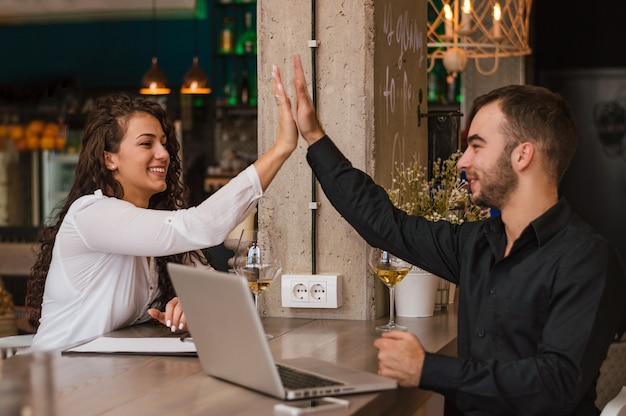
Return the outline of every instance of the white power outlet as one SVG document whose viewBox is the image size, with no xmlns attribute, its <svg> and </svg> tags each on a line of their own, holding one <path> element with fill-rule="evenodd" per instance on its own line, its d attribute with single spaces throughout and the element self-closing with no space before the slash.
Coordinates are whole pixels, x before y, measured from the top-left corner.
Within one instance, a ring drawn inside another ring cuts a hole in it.
<svg viewBox="0 0 626 416">
<path fill-rule="evenodd" d="M 282 276 L 282 290 L 281 294 L 283 307 L 310 308 L 337 308 L 341 306 L 342 300 L 341 282 L 340 275 L 291 275 L 287 274 Z"/>
</svg>

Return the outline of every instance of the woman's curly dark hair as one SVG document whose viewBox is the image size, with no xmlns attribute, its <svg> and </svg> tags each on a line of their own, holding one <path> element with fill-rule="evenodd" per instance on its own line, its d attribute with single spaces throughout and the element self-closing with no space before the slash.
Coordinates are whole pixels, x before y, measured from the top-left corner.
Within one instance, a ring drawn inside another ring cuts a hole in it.
<svg viewBox="0 0 626 416">
<path fill-rule="evenodd" d="M 70 206 L 80 197 L 92 194 L 99 189 L 107 196 L 123 199 L 124 191 L 122 186 L 113 176 L 111 171 L 106 168 L 104 156 L 105 152 L 117 153 L 131 118 L 139 114 L 148 114 L 154 116 L 160 122 L 166 137 L 166 148 L 170 156 L 170 162 L 166 177 L 167 189 L 150 197 L 148 209 L 173 210 L 186 208 L 184 184 L 181 179 L 182 168 L 175 128 L 168 115 L 161 105 L 149 99 L 124 93 L 114 93 L 98 99 L 93 110 L 88 114 L 82 140 L 82 146 L 75 173 L 75 179 L 67 198 L 58 211 L 55 222 L 45 227 L 39 237 L 40 249 L 30 275 L 27 286 L 26 305 L 29 309 L 29 320 L 34 329 L 38 328 L 45 283 L 51 260 L 53 247 L 57 233 Z M 166 269 L 166 262 L 198 261 L 208 265 L 208 260 L 197 252 L 190 252 L 156 258 L 156 268 L 159 278 L 160 293 L 152 306 L 161 309 L 176 294 Z"/>
</svg>

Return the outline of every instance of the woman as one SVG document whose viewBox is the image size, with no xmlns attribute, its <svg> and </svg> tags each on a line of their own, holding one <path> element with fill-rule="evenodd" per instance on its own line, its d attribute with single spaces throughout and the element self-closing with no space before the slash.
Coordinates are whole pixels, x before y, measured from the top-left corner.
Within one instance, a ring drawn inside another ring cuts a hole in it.
<svg viewBox="0 0 626 416">
<path fill-rule="evenodd" d="M 55 348 L 154 318 L 176 331 L 186 329 L 186 322 L 165 267 L 167 262 L 186 263 L 204 267 L 211 267 L 198 250 L 221 243 L 230 231 L 249 214 L 283 163 L 296 148 L 297 132 L 291 113 L 291 107 L 282 87 L 279 73 L 276 68 L 273 72 L 273 90 L 279 106 L 279 131 L 274 145 L 253 164 L 197 207 L 184 209 L 179 148 L 173 125 L 164 109 L 158 104 L 149 100 L 124 94 L 114 94 L 101 98 L 88 116 L 74 182 L 65 203 L 60 209 L 57 222 L 46 228 L 40 238 L 41 250 L 32 269 L 28 285 L 27 304 L 32 310 L 31 322 L 37 329 L 32 345 L 35 350 Z"/>
</svg>

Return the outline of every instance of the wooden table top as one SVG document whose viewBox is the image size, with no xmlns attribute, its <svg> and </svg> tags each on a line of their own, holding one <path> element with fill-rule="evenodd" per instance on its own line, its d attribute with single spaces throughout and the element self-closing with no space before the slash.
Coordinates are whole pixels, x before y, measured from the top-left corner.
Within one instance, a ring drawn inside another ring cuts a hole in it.
<svg viewBox="0 0 626 416">
<path fill-rule="evenodd" d="M 203 373 L 198 357 L 154 356 L 100 354 L 81 354 L 63 355 L 60 350 L 52 352 L 57 415 L 65 416 L 84 415 L 273 415 L 273 405 L 281 401 L 208 376 Z M 385 322 L 387 317 L 376 321 L 278 318 L 269 317 L 262 319 L 266 332 L 274 335 L 270 347 L 275 357 L 284 359 L 302 356 L 311 356 L 344 366 L 373 372 L 377 370 L 377 351 L 372 344 L 378 336 L 373 326 Z M 343 396 L 351 402 L 348 411 L 334 414 L 374 415 L 385 414 L 413 414 L 433 393 L 415 388 L 399 388 L 391 391 Z M 432 318 L 397 318 L 398 323 L 408 326 L 410 331 L 417 334 L 427 351 L 456 355 L 456 308 L 451 304 L 449 310 L 437 312 Z M 107 335 L 125 337 L 172 336 L 166 328 L 150 324 L 123 329 Z M 2 377 L 10 377 L 20 373 L 28 363 L 28 354 L 19 354 L 4 361 L 0 368 Z"/>
</svg>

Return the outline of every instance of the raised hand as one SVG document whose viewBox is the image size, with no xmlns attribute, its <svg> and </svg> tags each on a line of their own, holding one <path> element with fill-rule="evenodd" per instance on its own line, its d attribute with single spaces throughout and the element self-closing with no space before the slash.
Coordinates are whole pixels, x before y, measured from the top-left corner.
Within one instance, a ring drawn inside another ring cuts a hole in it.
<svg viewBox="0 0 626 416">
<path fill-rule="evenodd" d="M 254 163 L 263 190 L 266 190 L 282 165 L 297 147 L 298 131 L 293 115 L 290 101 L 285 92 L 282 81 L 280 71 L 275 65 L 272 70 L 272 88 L 278 107 L 278 134 L 276 140 L 270 149 L 258 158 Z"/>
<path fill-rule="evenodd" d="M 272 90 L 278 106 L 278 135 L 275 144 L 277 146 L 284 147 L 284 150 L 289 153 L 293 152 L 297 146 L 297 142 L 298 132 L 296 124 L 294 120 L 290 101 L 286 94 L 284 89 L 280 70 L 277 66 L 273 66 L 272 71 Z"/>
<path fill-rule="evenodd" d="M 300 133 L 308 144 L 310 145 L 322 138 L 325 134 L 317 118 L 316 111 L 307 88 L 306 80 L 299 55 L 294 55 L 293 59 L 294 69 L 294 83 L 296 94 L 296 114 L 297 122 Z"/>
</svg>

